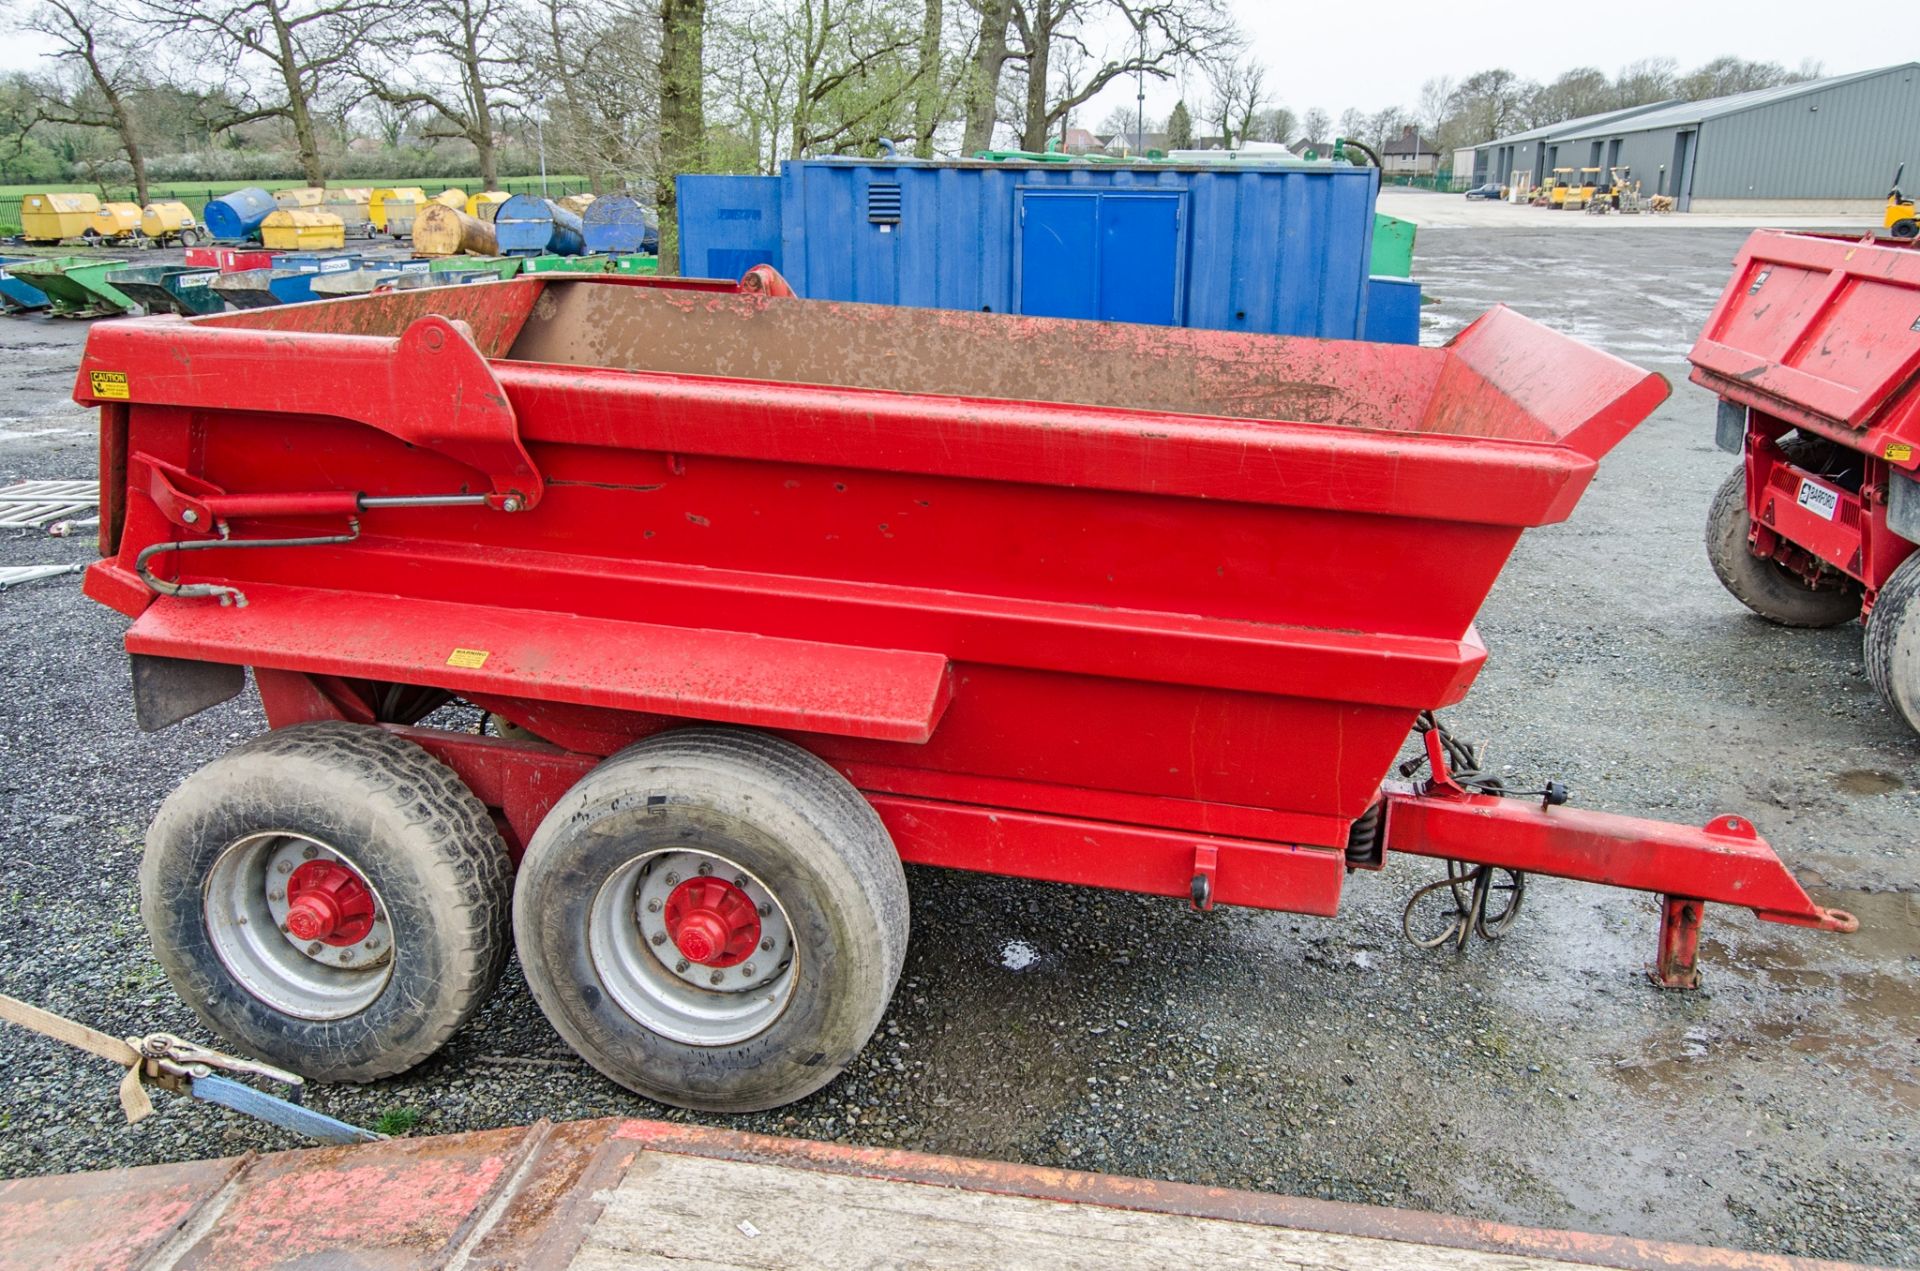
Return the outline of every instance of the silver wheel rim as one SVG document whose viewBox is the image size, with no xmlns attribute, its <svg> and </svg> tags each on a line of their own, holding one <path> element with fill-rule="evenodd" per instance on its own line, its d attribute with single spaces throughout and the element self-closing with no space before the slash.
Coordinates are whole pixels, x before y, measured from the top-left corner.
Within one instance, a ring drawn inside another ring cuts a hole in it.
<svg viewBox="0 0 1920 1271">
<path fill-rule="evenodd" d="M 774 1024 L 790 1001 L 796 984 L 798 954 L 787 912 L 777 896 L 757 877 L 728 858 L 712 852 L 681 849 L 649 853 L 630 860 L 614 872 L 597 892 L 589 916 L 589 951 L 607 995 L 628 1015 L 652 1032 L 691 1046 L 726 1046 L 750 1039 Z M 666 930 L 663 912 L 667 900 L 680 884 L 699 876 L 717 876 L 745 892 L 759 913 L 760 943 L 743 963 L 719 968 L 683 957 Z"/>
<path fill-rule="evenodd" d="M 222 850 L 203 884 L 203 913 L 209 940 L 223 967 L 250 996 L 284 1014 L 306 1020 L 331 1021 L 356 1015 L 377 1000 L 391 979 L 393 956 L 392 928 L 387 908 L 363 869 L 349 857 L 319 839 L 289 831 L 268 831 L 241 838 Z M 375 910 L 372 928 L 359 942 L 343 946 L 299 941 L 283 928 L 287 912 L 286 879 L 299 864 L 311 860 L 330 860 L 354 871 L 373 894 Z"/>
</svg>

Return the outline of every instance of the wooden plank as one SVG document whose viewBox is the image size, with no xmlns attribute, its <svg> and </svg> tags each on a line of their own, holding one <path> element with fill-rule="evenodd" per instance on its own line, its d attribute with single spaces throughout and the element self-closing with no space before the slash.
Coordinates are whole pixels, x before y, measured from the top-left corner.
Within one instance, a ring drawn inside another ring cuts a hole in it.
<svg viewBox="0 0 1920 1271">
<path fill-rule="evenodd" d="M 1059 1271 L 1120 1266 L 1206 1266 L 1211 1271 L 1401 1271 L 1414 1266 L 1435 1271 L 1553 1271 L 1580 1263 L 1087 1204 L 1053 1201 L 649 1150 L 636 1160 L 570 1265 L 570 1271 L 630 1271 L 652 1267 L 741 1271 L 833 1266 L 836 1271 L 922 1266 L 964 1271 L 1040 1265 Z"/>
</svg>

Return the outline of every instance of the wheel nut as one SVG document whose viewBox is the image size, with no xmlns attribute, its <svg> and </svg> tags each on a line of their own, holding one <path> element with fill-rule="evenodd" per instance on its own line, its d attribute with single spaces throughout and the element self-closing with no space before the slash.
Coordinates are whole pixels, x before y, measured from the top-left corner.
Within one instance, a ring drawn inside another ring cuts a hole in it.
<svg viewBox="0 0 1920 1271">
<path fill-rule="evenodd" d="M 381 940 L 376 936 L 371 936 L 365 942 L 365 947 L 371 952 L 377 950 L 381 947 Z"/>
<path fill-rule="evenodd" d="M 292 866 L 289 861 L 281 860 L 276 867 L 278 873 L 286 874 L 291 872 Z"/>
<path fill-rule="evenodd" d="M 710 975 L 710 983 L 717 986 L 722 983 L 724 977 L 722 972 L 716 971 Z"/>
<path fill-rule="evenodd" d="M 269 893 L 269 900 L 276 902 L 285 901 L 285 894 L 284 890 L 276 890 Z"/>
<path fill-rule="evenodd" d="M 768 903 L 763 903 L 758 906 L 758 912 L 761 917 L 766 917 L 770 915 L 772 906 Z"/>
<path fill-rule="evenodd" d="M 690 963 L 684 958 L 677 961 L 675 967 L 676 973 L 684 973 L 688 970 Z"/>
<path fill-rule="evenodd" d="M 354 953 L 352 949 L 343 949 L 339 956 L 341 962 L 344 963 L 352 961 L 354 957 Z"/>
<path fill-rule="evenodd" d="M 771 952 L 774 946 L 770 937 L 762 940 L 760 947 L 763 952 Z"/>
<path fill-rule="evenodd" d="M 650 938 L 653 945 L 658 946 L 663 945 L 666 941 L 667 937 L 665 932 L 657 932 Z"/>
<path fill-rule="evenodd" d="M 733 880 L 733 884 L 736 888 L 745 889 L 748 884 L 747 878 L 743 875 L 736 875 Z"/>
<path fill-rule="evenodd" d="M 306 946 L 306 952 L 311 956 L 316 956 L 321 952 L 323 945 L 318 941 L 313 941 Z"/>
<path fill-rule="evenodd" d="M 648 912 L 659 912 L 662 907 L 662 902 L 659 898 L 655 898 L 648 901 L 647 908 Z"/>
<path fill-rule="evenodd" d="M 755 972 L 755 965 L 750 962 L 743 965 L 742 970 L 743 976 L 750 978 L 754 976 Z"/>
<path fill-rule="evenodd" d="M 704 862 L 698 866 L 698 873 L 703 876 L 711 875 L 712 871 L 712 864 Z"/>
<path fill-rule="evenodd" d="M 310 844 L 303 848 L 302 855 L 304 859 L 309 860 L 316 859 L 318 852 L 318 848 Z"/>
<path fill-rule="evenodd" d="M 677 872 L 669 871 L 666 875 L 665 880 L 666 884 L 670 886 L 675 885 L 681 880 Z"/>
</svg>

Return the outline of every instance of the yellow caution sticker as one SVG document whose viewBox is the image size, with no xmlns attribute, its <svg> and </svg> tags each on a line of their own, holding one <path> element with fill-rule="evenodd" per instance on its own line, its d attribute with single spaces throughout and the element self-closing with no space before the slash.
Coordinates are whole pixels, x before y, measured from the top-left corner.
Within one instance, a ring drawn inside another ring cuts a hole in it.
<svg viewBox="0 0 1920 1271">
<path fill-rule="evenodd" d="M 1913 455 L 1913 448 L 1911 444 L 1900 442 L 1890 442 L 1885 446 L 1883 454 L 1884 459 L 1895 462 L 1903 463 L 1911 460 Z"/>
<path fill-rule="evenodd" d="M 89 376 L 92 395 L 98 398 L 117 399 L 125 400 L 130 398 L 130 385 L 128 373 L 112 371 L 90 371 Z"/>
<path fill-rule="evenodd" d="M 484 666 L 490 655 L 490 651 L 465 648 L 454 648 L 447 659 L 447 666 L 465 669 L 479 669 Z"/>
</svg>

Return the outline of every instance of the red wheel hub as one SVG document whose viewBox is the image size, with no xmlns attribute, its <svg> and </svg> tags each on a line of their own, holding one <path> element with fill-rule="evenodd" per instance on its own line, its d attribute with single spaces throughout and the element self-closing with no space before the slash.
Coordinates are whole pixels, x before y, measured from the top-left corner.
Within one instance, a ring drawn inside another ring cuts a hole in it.
<svg viewBox="0 0 1920 1271">
<path fill-rule="evenodd" d="M 372 890 L 354 870 L 334 860 L 312 860 L 299 865 L 288 878 L 287 895 L 289 906 L 285 921 L 288 933 L 300 941 L 316 941 L 337 947 L 357 944 L 372 931 L 376 907 Z"/>
<path fill-rule="evenodd" d="M 760 941 L 761 921 L 753 901 L 741 888 L 718 878 L 704 876 L 692 878 L 676 887 L 665 903 L 666 930 L 681 955 L 692 962 L 716 968 L 732 967 L 748 958 Z"/>
</svg>

